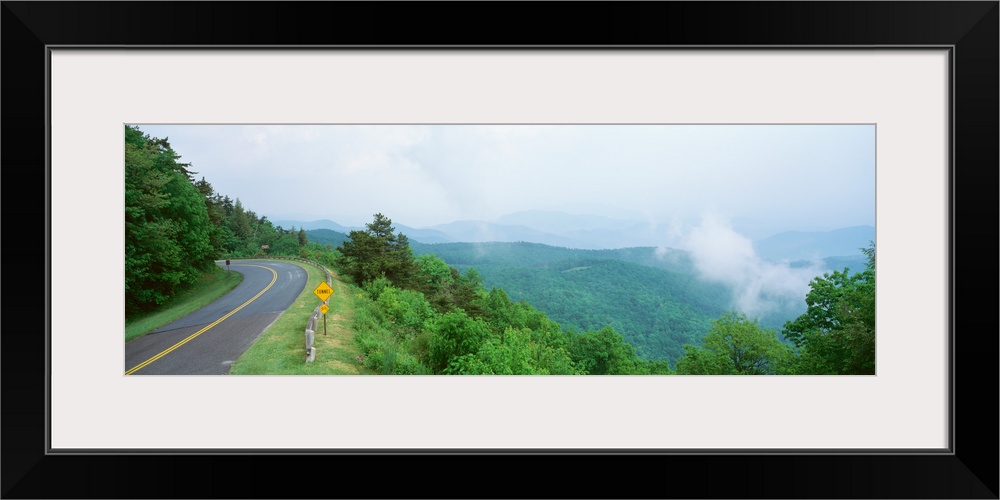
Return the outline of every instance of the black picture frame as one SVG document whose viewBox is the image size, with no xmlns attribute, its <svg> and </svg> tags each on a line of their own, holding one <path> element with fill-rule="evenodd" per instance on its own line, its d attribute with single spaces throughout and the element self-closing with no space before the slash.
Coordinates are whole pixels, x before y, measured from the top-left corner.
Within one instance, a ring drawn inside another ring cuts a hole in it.
<svg viewBox="0 0 1000 500">
<path fill-rule="evenodd" d="M 4 295 L 8 327 L 2 340 L 2 494 L 4 498 L 312 498 L 316 497 L 575 498 L 998 498 L 996 296 L 998 149 L 998 24 L 999 2 L 678 2 L 552 3 L 544 8 L 540 3 L 114 2 L 2 2 L 2 7 L 3 133 L 2 163 L 7 177 L 7 228 L 29 228 L 28 234 L 3 246 L 3 255 L 19 269 L 45 270 L 45 281 L 35 272 L 17 276 L 15 292 Z M 312 454 L 205 454 L 53 455 L 47 453 L 46 335 L 39 326 L 52 312 L 47 195 L 49 172 L 47 146 L 47 48 L 54 45 L 88 47 L 119 46 L 378 46 L 539 47 L 786 46 L 808 50 L 814 47 L 951 46 L 952 72 L 952 295 L 952 451 L 944 454 L 615 454 L 448 453 L 328 455 Z"/>
</svg>

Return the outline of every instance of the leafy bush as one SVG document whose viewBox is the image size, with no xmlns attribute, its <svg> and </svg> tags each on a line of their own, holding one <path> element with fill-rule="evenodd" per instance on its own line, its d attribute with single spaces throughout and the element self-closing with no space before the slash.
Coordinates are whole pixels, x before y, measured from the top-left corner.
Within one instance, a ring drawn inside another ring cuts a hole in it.
<svg viewBox="0 0 1000 500">
<path fill-rule="evenodd" d="M 450 312 L 435 317 L 429 326 L 433 334 L 429 342 L 431 367 L 437 372 L 442 372 L 446 369 L 453 358 L 476 353 L 481 345 L 490 335 L 489 327 L 483 321 L 470 319 L 464 312 Z"/>
</svg>

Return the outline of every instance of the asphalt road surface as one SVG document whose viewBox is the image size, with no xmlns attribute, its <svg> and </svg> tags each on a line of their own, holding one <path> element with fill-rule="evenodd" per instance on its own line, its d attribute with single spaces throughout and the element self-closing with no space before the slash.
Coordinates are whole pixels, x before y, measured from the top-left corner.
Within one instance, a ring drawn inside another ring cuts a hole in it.
<svg viewBox="0 0 1000 500">
<path fill-rule="evenodd" d="M 307 272 L 297 265 L 280 261 L 250 260 L 238 260 L 231 263 L 231 271 L 243 273 L 244 279 L 236 288 L 209 305 L 157 330 L 125 344 L 125 375 L 215 375 L 227 374 L 231 365 L 294 301 L 303 290 L 307 281 Z M 225 268 L 225 262 L 216 262 Z"/>
</svg>

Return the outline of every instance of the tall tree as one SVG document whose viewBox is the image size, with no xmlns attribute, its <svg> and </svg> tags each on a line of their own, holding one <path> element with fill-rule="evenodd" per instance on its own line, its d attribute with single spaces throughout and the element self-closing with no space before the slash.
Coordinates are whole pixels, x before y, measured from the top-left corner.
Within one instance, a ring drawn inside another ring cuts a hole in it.
<svg viewBox="0 0 1000 500">
<path fill-rule="evenodd" d="M 416 274 L 417 266 L 407 238 L 403 233 L 394 234 L 391 220 L 380 213 L 375 213 L 373 222 L 366 224 L 367 230 L 356 230 L 349 233 L 349 240 L 345 240 L 336 250 L 341 254 L 339 261 L 342 272 L 352 278 L 356 283 L 363 284 L 383 275 L 398 287 L 408 287 Z"/>
<path fill-rule="evenodd" d="M 164 303 L 181 288 L 192 283 L 211 266 L 218 247 L 213 244 L 214 231 L 203 191 L 204 185 L 196 186 L 192 180 L 189 165 L 177 162 L 179 157 L 165 139 L 150 138 L 135 127 L 125 126 L 125 301 L 126 315 L 149 309 Z"/>
</svg>

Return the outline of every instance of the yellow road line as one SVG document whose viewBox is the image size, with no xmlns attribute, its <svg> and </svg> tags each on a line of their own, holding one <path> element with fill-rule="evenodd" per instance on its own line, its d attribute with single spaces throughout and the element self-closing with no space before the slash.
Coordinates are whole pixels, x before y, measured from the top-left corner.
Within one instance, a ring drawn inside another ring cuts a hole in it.
<svg viewBox="0 0 1000 500">
<path fill-rule="evenodd" d="M 244 266 L 259 267 L 271 271 L 273 275 L 271 282 L 257 294 L 239 306 L 217 320 L 191 335 L 156 355 L 139 364 L 125 372 L 125 375 L 130 375 L 166 355 L 220 323 L 245 307 L 258 298 L 270 288 L 276 281 L 278 277 L 278 273 L 273 269 L 268 267 L 262 266 L 238 264 Z"/>
</svg>

